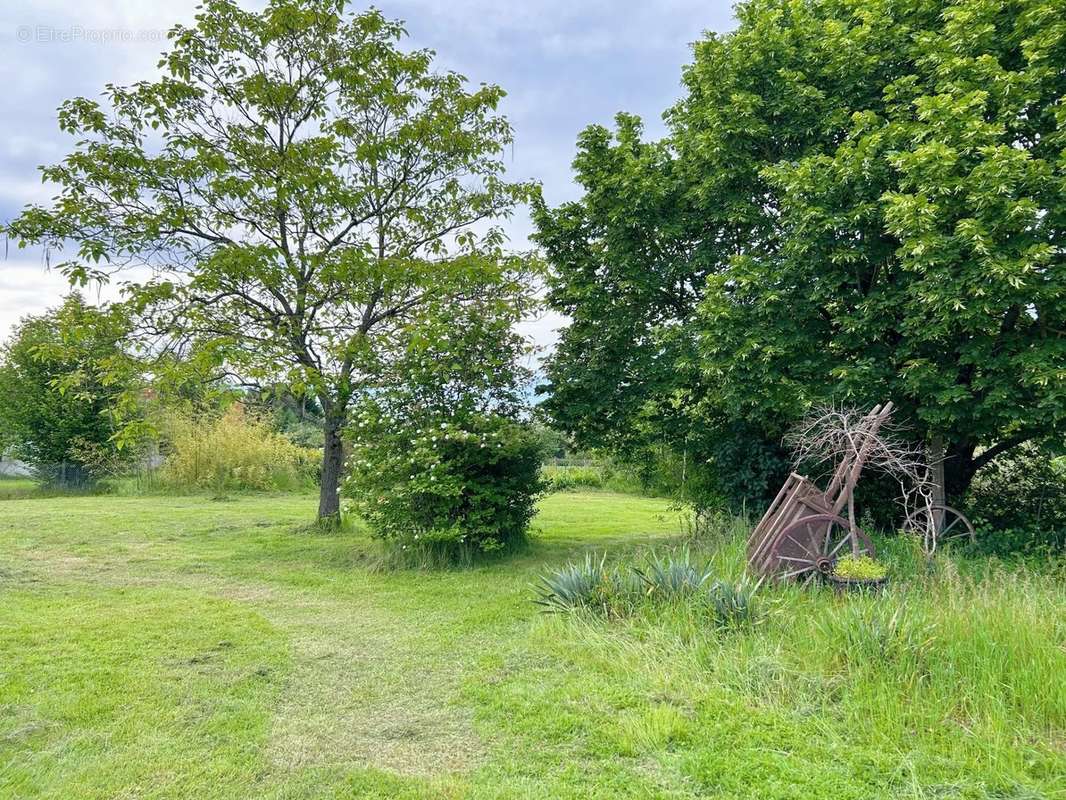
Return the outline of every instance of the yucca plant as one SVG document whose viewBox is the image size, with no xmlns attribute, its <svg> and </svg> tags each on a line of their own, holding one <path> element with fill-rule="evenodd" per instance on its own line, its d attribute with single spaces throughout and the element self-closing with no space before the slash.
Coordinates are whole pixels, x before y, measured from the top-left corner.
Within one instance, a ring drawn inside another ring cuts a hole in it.
<svg viewBox="0 0 1066 800">
<path fill-rule="evenodd" d="M 712 618 L 717 625 L 726 628 L 738 628 L 754 626 L 765 618 L 765 612 L 757 596 L 762 581 L 754 582 L 745 577 L 735 582 L 716 580 L 711 586 L 707 594 L 707 598 Z"/>
<path fill-rule="evenodd" d="M 643 584 L 645 594 L 650 597 L 667 599 L 690 595 L 700 589 L 712 576 L 712 572 L 704 565 L 694 563 L 688 550 L 684 549 L 678 553 L 663 557 L 656 555 L 651 557 L 644 568 L 633 568 Z"/>
<path fill-rule="evenodd" d="M 591 553 L 587 553 L 583 563 L 569 563 L 563 567 L 541 576 L 536 587 L 537 596 L 534 602 L 550 611 L 567 611 L 583 608 L 593 608 L 601 605 L 604 598 L 608 575 L 606 567 L 606 552 L 598 561 L 594 559 Z"/>
</svg>

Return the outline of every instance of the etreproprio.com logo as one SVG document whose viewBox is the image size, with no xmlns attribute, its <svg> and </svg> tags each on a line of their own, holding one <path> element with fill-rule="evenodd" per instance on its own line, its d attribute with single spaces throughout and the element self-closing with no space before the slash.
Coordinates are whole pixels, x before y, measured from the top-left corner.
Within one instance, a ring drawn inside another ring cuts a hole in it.
<svg viewBox="0 0 1066 800">
<path fill-rule="evenodd" d="M 16 30 L 16 38 L 19 43 L 60 44 L 86 43 L 95 44 L 110 44 L 152 42 L 165 41 L 166 31 L 159 29 L 99 28 L 94 28 L 75 25 L 63 27 L 44 25 L 19 25 Z"/>
</svg>

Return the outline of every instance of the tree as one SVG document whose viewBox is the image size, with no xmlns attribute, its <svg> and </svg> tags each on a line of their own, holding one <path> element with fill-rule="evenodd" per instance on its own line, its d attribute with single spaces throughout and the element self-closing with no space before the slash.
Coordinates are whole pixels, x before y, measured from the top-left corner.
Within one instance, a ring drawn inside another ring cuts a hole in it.
<svg viewBox="0 0 1066 800">
<path fill-rule="evenodd" d="M 282 383 L 316 397 L 323 411 L 324 439 L 319 518 L 329 520 L 338 514 L 343 430 L 353 401 L 373 391 L 395 340 L 417 322 L 419 309 L 430 301 L 462 303 L 505 284 L 527 268 L 521 259 L 505 257 L 498 221 L 529 195 L 529 185 L 503 181 L 502 152 L 513 136 L 508 122 L 495 112 L 503 91 L 486 83 L 470 91 L 460 74 L 433 71 L 431 51 L 402 52 L 397 46 L 404 29 L 375 11 L 348 16 L 342 0 L 271 0 L 262 14 L 243 11 L 232 0 L 207 0 L 192 27 L 176 26 L 170 33 L 172 47 L 160 63 L 163 77 L 126 87 L 108 86 L 105 105 L 79 97 L 60 107 L 60 127 L 82 139 L 63 163 L 42 170 L 61 190 L 51 208 L 30 207 L 7 229 L 21 241 L 59 247 L 69 239 L 77 243 L 80 259 L 59 265 L 74 282 L 101 279 L 126 267 L 149 267 L 154 278 L 127 283 L 130 305 L 175 346 L 196 341 L 200 358 L 210 358 L 241 383 Z"/>
<path fill-rule="evenodd" d="M 651 374 L 639 368 L 624 375 L 625 384 L 649 387 L 656 406 L 677 402 L 687 410 L 688 429 L 752 426 L 756 440 L 774 441 L 812 405 L 840 402 L 867 407 L 891 398 L 914 435 L 943 450 L 948 494 L 963 494 L 976 470 L 1024 441 L 1061 432 L 1066 426 L 1066 371 L 1063 169 L 1066 27 L 1053 0 L 874 1 L 834 0 L 752 0 L 739 6 L 737 31 L 700 42 L 684 77 L 688 95 L 667 114 L 671 130 L 660 163 L 640 167 L 644 185 L 668 179 L 674 204 L 658 217 L 625 215 L 623 192 L 605 206 L 595 204 L 606 188 L 634 183 L 602 161 L 565 243 L 547 247 L 559 279 L 582 306 L 634 296 L 632 289 L 670 276 L 655 253 L 679 253 L 698 298 L 675 313 L 661 299 L 637 297 L 629 316 L 657 320 L 645 338 L 654 343 L 684 340 L 689 346 L 673 357 L 660 343 L 648 349 L 668 359 Z M 652 250 L 618 279 L 608 237 L 587 220 L 608 220 L 608 231 L 639 231 Z M 567 334 L 554 375 L 583 369 L 567 356 L 595 325 L 591 319 Z M 541 234 L 560 239 L 562 210 L 542 216 Z M 660 381 L 673 363 L 685 381 Z M 579 270 L 575 252 L 590 260 Z"/>
<path fill-rule="evenodd" d="M 128 329 L 126 320 L 112 311 L 87 306 L 79 294 L 71 294 L 60 307 L 42 315 L 24 318 L 0 351 L 0 430 L 16 456 L 30 464 L 39 476 L 52 483 L 71 484 L 95 478 L 110 464 L 119 460 L 122 454 L 115 440 L 119 414 L 128 386 L 112 380 L 119 371 L 119 363 L 128 361 L 121 344 Z"/>
<path fill-rule="evenodd" d="M 529 372 L 522 364 L 530 350 L 515 328 L 525 309 L 486 295 L 471 309 L 440 305 L 426 319 L 417 334 L 403 339 L 393 364 L 394 379 L 388 388 L 363 399 L 357 406 L 349 438 L 352 446 L 349 495 L 374 534 L 394 543 L 410 554 L 451 559 L 512 546 L 524 540 L 541 484 L 539 476 L 544 451 L 542 441 L 534 427 L 524 420 Z"/>
</svg>

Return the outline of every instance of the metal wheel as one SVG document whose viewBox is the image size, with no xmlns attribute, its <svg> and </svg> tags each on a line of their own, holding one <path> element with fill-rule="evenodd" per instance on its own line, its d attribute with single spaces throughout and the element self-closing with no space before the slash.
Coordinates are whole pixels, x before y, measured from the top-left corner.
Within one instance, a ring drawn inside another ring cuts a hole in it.
<svg viewBox="0 0 1066 800">
<path fill-rule="evenodd" d="M 782 580 L 796 580 L 807 582 L 822 574 L 830 574 L 837 558 L 852 551 L 848 523 L 842 518 L 827 514 L 808 516 L 791 524 L 776 537 L 769 550 L 766 563 L 766 572 L 775 575 Z M 871 541 L 861 529 L 857 529 L 855 538 L 859 555 L 875 556 L 875 549 Z"/>
<path fill-rule="evenodd" d="M 935 504 L 930 507 L 922 507 L 911 513 L 905 523 L 905 530 L 914 533 L 921 533 L 928 529 L 929 514 L 932 513 L 935 527 L 937 541 L 965 538 L 972 543 L 976 540 L 975 530 L 971 522 L 963 513 L 952 507 L 945 505 Z"/>
</svg>

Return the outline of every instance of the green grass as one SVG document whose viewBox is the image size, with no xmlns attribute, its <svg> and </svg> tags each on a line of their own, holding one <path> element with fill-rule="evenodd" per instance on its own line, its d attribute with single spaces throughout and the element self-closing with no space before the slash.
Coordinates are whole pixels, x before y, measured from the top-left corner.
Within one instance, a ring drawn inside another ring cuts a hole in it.
<svg viewBox="0 0 1066 800">
<path fill-rule="evenodd" d="M 199 497 L 81 497 L 14 499 L 0 503 L 0 797 L 101 798 L 1062 798 L 1066 759 L 1066 598 L 1062 566 L 1030 567 L 944 559 L 929 573 L 910 550 L 896 543 L 885 551 L 894 579 L 883 599 L 781 588 L 763 593 L 772 613 L 753 631 L 721 631 L 689 603 L 649 604 L 630 617 L 606 621 L 587 614 L 544 615 L 529 601 L 537 575 L 593 549 L 627 561 L 672 546 L 679 522 L 664 500 L 592 492 L 555 494 L 543 500 L 534 545 L 514 558 L 451 571 L 389 571 L 359 528 L 331 535 L 306 532 L 315 499 L 301 495 L 244 496 L 222 503 Z M 740 574 L 743 548 L 735 536 L 690 545 L 725 578 Z"/>
<path fill-rule="evenodd" d="M 22 477 L 0 476 L 0 500 L 10 499 L 30 496 L 38 492 L 38 487 L 37 482 L 30 478 Z"/>
</svg>

